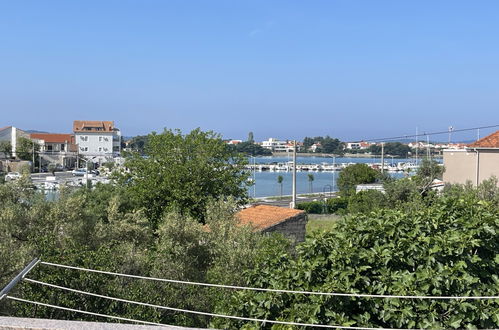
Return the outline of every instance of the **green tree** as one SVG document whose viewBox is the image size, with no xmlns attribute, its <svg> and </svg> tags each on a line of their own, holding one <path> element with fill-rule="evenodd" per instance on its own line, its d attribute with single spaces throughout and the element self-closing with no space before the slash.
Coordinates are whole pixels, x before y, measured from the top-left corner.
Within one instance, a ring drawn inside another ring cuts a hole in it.
<svg viewBox="0 0 499 330">
<path fill-rule="evenodd" d="M 271 151 L 265 148 L 264 148 L 260 145 L 254 143 L 252 142 L 247 141 L 231 146 L 238 152 L 243 153 L 247 155 L 256 156 L 263 156 L 272 155 Z"/>
<path fill-rule="evenodd" d="M 421 194 L 424 194 L 429 191 L 431 185 L 435 179 L 442 180 L 443 174 L 446 168 L 437 162 L 437 161 L 426 158 L 424 158 L 420 164 L 415 175 L 414 179 L 416 183 L 420 189 Z"/>
<path fill-rule="evenodd" d="M 210 131 L 206 132 L 196 129 L 185 135 L 178 131 L 166 130 L 160 134 L 153 133 L 149 135 L 144 157 L 138 153 L 133 153 L 127 156 L 125 166 L 129 169 L 129 173 L 122 175 L 120 181 L 127 189 L 133 201 L 140 207 L 144 208 L 147 216 L 156 224 L 165 210 L 174 208 L 203 222 L 205 206 L 210 199 L 231 196 L 237 199 L 238 203 L 244 203 L 247 197 L 246 183 L 249 175 L 244 169 L 247 160 L 223 142 L 219 135 Z"/>
<path fill-rule="evenodd" d="M 282 197 L 283 185 L 283 177 L 282 175 L 278 175 L 277 180 L 278 185 L 279 183 L 280 189 L 280 197 Z"/>
<path fill-rule="evenodd" d="M 309 137 L 305 137 L 303 142 L 303 146 L 304 150 L 308 150 L 315 142 L 313 138 Z"/>
<path fill-rule="evenodd" d="M 16 154 L 19 159 L 31 161 L 34 159 L 37 160 L 37 156 L 40 149 L 40 145 L 29 139 L 24 137 L 19 137 L 17 140 Z"/>
<path fill-rule="evenodd" d="M 148 136 L 146 135 L 144 136 L 136 136 L 132 138 L 128 141 L 128 148 L 129 148 L 133 151 L 137 152 L 141 154 L 144 154 L 148 141 Z"/>
<path fill-rule="evenodd" d="M 52 175 L 55 175 L 56 168 L 56 164 L 52 163 L 51 162 L 48 166 L 48 171 L 52 173 Z"/>
<path fill-rule="evenodd" d="M 8 141 L 0 141 L 0 153 L 3 153 L 3 156 L 6 158 L 11 158 L 12 156 L 12 146 L 10 142 Z"/>
<path fill-rule="evenodd" d="M 316 233 L 298 248 L 296 257 L 291 254 L 268 258 L 247 272 L 248 286 L 287 290 L 398 295 L 445 296 L 497 296 L 499 281 L 498 251 L 499 209 L 490 203 L 476 199 L 473 195 L 438 198 L 432 205 L 406 212 L 390 209 L 347 217 L 335 222 L 335 227 L 330 232 Z M 392 299 L 357 297 L 341 297 L 246 291 L 234 293 L 229 303 L 218 309 L 220 313 L 247 317 L 306 323 L 375 328 L 427 328 L 450 329 L 499 328 L 499 303 L 496 299 L 484 300 L 450 300 Z M 249 328 L 254 323 L 219 320 L 217 326 L 227 328 Z"/>
<path fill-rule="evenodd" d="M 406 157 L 409 152 L 411 152 L 411 148 L 409 146 L 399 142 L 387 142 L 389 143 L 385 143 L 384 149 L 384 153 L 385 155 L 389 155 L 401 157 Z M 368 149 L 368 151 L 372 153 L 377 155 L 381 154 L 381 146 L 379 145 L 371 145 Z"/>
<path fill-rule="evenodd" d="M 356 185 L 361 184 L 366 184 L 373 183 L 380 177 L 380 173 L 376 170 L 363 163 L 359 163 L 357 164 L 351 165 L 342 170 L 339 175 L 337 184 L 341 194 L 345 195 L 349 195 L 355 192 Z"/>
<path fill-rule="evenodd" d="M 314 175 L 310 173 L 308 174 L 307 175 L 307 176 L 309 184 L 309 193 L 313 193 L 313 187 Z"/>
</svg>

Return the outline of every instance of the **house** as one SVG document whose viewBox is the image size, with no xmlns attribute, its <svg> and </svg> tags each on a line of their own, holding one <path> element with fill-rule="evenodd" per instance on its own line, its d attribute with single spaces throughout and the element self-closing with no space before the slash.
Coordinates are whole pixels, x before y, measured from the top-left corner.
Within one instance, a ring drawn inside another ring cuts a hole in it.
<svg viewBox="0 0 499 330">
<path fill-rule="evenodd" d="M 317 142 L 319 143 L 315 143 L 311 146 L 309 148 L 310 151 L 315 153 L 315 151 L 316 153 L 318 148 L 320 150 L 322 146 L 321 147 L 321 143 Z"/>
<path fill-rule="evenodd" d="M 499 130 L 467 146 L 463 149 L 447 149 L 443 151 L 443 157 L 445 169 L 443 180 L 448 183 L 456 183 L 463 184 L 468 181 L 472 182 L 475 186 L 479 184 L 484 180 L 494 176 L 499 177 Z"/>
<path fill-rule="evenodd" d="M 71 134 L 45 133 L 33 133 L 29 135 L 31 139 L 40 145 L 40 150 L 39 155 L 40 159 L 39 161 L 42 166 L 52 163 L 60 164 L 68 168 L 72 168 L 75 166 L 76 160 L 77 147 L 75 143 L 75 136 Z"/>
<path fill-rule="evenodd" d="M 369 148 L 373 143 L 365 142 L 366 141 L 362 141 L 358 142 L 347 142 L 346 145 L 346 149 L 359 150 L 364 150 Z"/>
<path fill-rule="evenodd" d="M 272 151 L 273 152 L 292 152 L 294 149 L 294 144 L 289 141 L 284 141 L 278 140 L 274 138 L 270 138 L 267 140 L 262 142 L 262 147 Z"/>
<path fill-rule="evenodd" d="M 75 120 L 73 123 L 73 131 L 78 153 L 88 158 L 97 158 L 97 162 L 104 162 L 120 155 L 121 149 L 121 134 L 120 130 L 116 128 L 113 121 L 89 121 Z"/>
<path fill-rule="evenodd" d="M 302 242 L 305 240 L 306 224 L 308 219 L 305 211 L 267 205 L 257 205 L 238 211 L 237 216 L 241 225 L 249 225 L 253 227 L 255 231 L 259 231 L 265 233 L 279 232 L 296 242 Z"/>
<path fill-rule="evenodd" d="M 21 137 L 29 138 L 29 134 L 26 132 L 13 126 L 7 126 L 0 129 L 0 142 L 5 142 L 10 143 L 11 151 L 10 155 L 0 152 L 0 158 L 6 159 L 9 158 L 14 158 L 17 156 L 16 154 L 18 138 Z"/>
</svg>

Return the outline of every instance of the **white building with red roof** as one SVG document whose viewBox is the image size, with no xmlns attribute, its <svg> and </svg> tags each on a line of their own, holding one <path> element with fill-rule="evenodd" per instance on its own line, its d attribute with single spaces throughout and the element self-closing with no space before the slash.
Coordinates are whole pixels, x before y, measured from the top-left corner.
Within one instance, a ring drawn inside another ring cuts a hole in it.
<svg viewBox="0 0 499 330">
<path fill-rule="evenodd" d="M 73 131 L 77 148 L 79 154 L 88 158 L 94 158 L 98 162 L 104 162 L 120 155 L 121 149 L 121 134 L 120 130 L 116 128 L 113 121 L 93 121 L 75 120 L 73 123 Z"/>
</svg>

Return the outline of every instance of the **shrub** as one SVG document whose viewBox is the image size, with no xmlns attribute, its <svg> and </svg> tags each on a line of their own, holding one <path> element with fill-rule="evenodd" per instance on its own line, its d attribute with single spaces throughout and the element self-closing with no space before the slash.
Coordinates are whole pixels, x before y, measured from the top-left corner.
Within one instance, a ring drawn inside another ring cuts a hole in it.
<svg viewBox="0 0 499 330">
<path fill-rule="evenodd" d="M 306 202 L 298 203 L 296 206 L 297 209 L 304 210 L 308 213 L 313 214 L 320 214 L 325 213 L 324 206 L 324 202 L 318 201 L 312 201 L 310 202 Z"/>
<path fill-rule="evenodd" d="M 445 296 L 497 296 L 499 265 L 498 249 L 499 209 L 490 202 L 481 200 L 471 195 L 436 198 L 429 207 L 402 212 L 392 209 L 379 210 L 368 215 L 359 214 L 344 218 L 335 223 L 334 230 L 315 234 L 298 248 L 297 256 L 289 255 L 273 257 L 247 272 L 249 286 L 290 290 L 400 295 Z M 499 301 L 495 300 L 434 300 L 317 296 L 296 294 L 252 292 L 246 291 L 233 294 L 229 305 L 219 308 L 217 312 L 239 316 L 305 323 L 377 328 L 499 328 Z M 227 328 L 238 328 L 254 325 L 248 322 L 238 322 L 223 320 L 215 320 L 217 326 Z"/>
</svg>

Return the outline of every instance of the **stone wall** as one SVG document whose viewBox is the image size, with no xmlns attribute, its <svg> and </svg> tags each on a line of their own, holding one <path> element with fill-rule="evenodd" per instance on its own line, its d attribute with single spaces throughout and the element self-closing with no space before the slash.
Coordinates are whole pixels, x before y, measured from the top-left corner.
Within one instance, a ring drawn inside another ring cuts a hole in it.
<svg viewBox="0 0 499 330">
<path fill-rule="evenodd" d="M 303 242 L 305 240 L 306 226 L 308 219 L 306 213 L 303 213 L 288 219 L 264 230 L 262 232 L 267 233 L 277 232 L 282 233 L 286 237 L 292 240 L 296 243 Z"/>
</svg>

